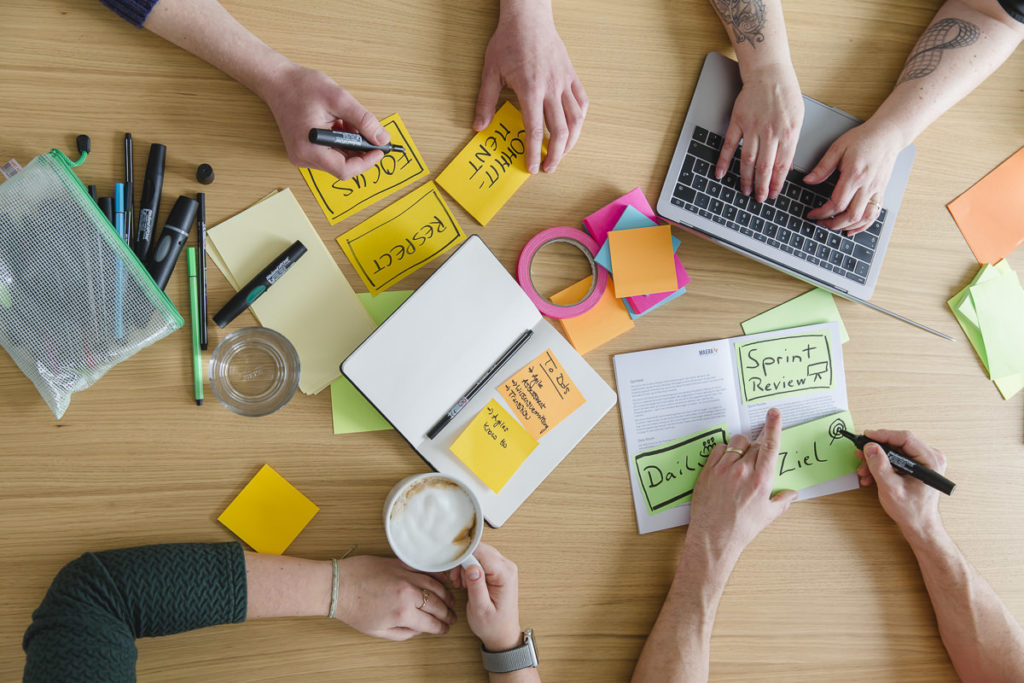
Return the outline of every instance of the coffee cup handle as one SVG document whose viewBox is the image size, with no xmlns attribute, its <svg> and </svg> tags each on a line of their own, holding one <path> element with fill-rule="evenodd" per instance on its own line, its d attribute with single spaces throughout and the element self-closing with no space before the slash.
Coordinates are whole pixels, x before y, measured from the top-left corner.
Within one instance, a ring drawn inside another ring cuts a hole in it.
<svg viewBox="0 0 1024 683">
<path fill-rule="evenodd" d="M 475 556 L 471 554 L 466 559 L 462 561 L 460 565 L 464 570 L 474 566 L 481 567 L 482 571 L 482 566 Z"/>
</svg>

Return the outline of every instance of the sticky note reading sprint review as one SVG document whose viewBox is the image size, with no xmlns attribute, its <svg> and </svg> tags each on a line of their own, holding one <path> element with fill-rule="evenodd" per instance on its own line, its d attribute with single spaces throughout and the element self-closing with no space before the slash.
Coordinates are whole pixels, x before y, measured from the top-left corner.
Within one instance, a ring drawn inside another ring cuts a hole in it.
<svg viewBox="0 0 1024 683">
<path fill-rule="evenodd" d="M 434 183 L 428 182 L 336 239 L 370 292 L 375 294 L 388 288 L 435 257 L 462 241 L 465 236 Z"/>
<path fill-rule="evenodd" d="M 452 445 L 451 450 L 461 460 L 494 492 L 498 493 L 539 443 L 506 411 L 492 398 L 484 409 L 479 412 Z"/>
<path fill-rule="evenodd" d="M 549 348 L 503 383 L 498 390 L 512 408 L 519 420 L 531 436 L 538 439 L 560 423 L 584 403 L 585 399 Z"/>
<path fill-rule="evenodd" d="M 381 124 L 390 135 L 391 143 L 405 148 L 406 152 L 390 152 L 370 170 L 356 177 L 343 181 L 326 172 L 314 169 L 301 168 L 300 172 L 330 223 L 334 224 L 384 198 L 418 178 L 426 176 L 429 171 L 398 113 L 383 120 Z"/>
<path fill-rule="evenodd" d="M 488 127 L 474 136 L 437 178 L 437 183 L 484 227 L 530 175 L 526 166 L 526 135 L 521 113 L 507 101 L 498 111 Z"/>
<path fill-rule="evenodd" d="M 829 390 L 834 386 L 834 379 L 829 332 L 789 335 L 752 341 L 736 345 L 736 349 L 743 403 L 748 404 L 796 394 L 805 394 Z"/>
<path fill-rule="evenodd" d="M 282 554 L 320 509 L 268 465 L 264 465 L 217 519 L 254 550 L 261 553 Z"/>
</svg>

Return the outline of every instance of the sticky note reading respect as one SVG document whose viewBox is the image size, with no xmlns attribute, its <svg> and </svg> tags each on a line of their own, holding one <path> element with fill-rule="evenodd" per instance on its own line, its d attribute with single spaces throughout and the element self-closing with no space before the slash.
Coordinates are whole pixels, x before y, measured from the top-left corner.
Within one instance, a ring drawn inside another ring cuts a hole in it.
<svg viewBox="0 0 1024 683">
<path fill-rule="evenodd" d="M 440 254 L 462 241 L 465 236 L 434 183 L 428 182 L 336 239 L 370 292 L 375 294 L 386 289 Z"/>
<path fill-rule="evenodd" d="M 694 485 L 714 445 L 727 443 L 729 438 L 727 427 L 724 423 L 709 429 L 701 431 L 637 455 L 633 459 L 636 472 L 648 511 L 653 514 L 691 501 Z"/>
<path fill-rule="evenodd" d="M 485 130 L 478 132 L 436 179 L 438 184 L 484 227 L 530 175 L 526 166 L 526 133 L 521 114 L 509 101 L 504 103 Z"/>
<path fill-rule="evenodd" d="M 787 395 L 814 393 L 831 389 L 834 381 L 830 340 L 828 332 L 791 335 L 757 340 L 735 345 L 743 403 L 748 404 Z"/>
<path fill-rule="evenodd" d="M 386 197 L 415 180 L 428 174 L 428 169 L 399 115 L 395 114 L 383 120 L 381 124 L 390 135 L 391 143 L 405 148 L 405 152 L 390 152 L 369 171 L 348 180 L 341 180 L 328 173 L 316 169 L 300 168 L 300 172 L 330 223 L 334 224 Z"/>
<path fill-rule="evenodd" d="M 320 509 L 268 465 L 264 465 L 217 519 L 254 550 L 261 553 L 282 554 Z"/>
<path fill-rule="evenodd" d="M 584 403 L 585 399 L 562 367 L 550 349 L 540 355 L 499 386 L 498 391 L 512 408 L 516 416 L 533 438 L 538 439 L 561 422 Z"/>
<path fill-rule="evenodd" d="M 854 443 L 839 434 L 839 428 L 855 434 L 852 416 L 846 411 L 782 430 L 777 476 L 772 493 L 787 489 L 800 490 L 856 471 L 860 463 Z"/>
<path fill-rule="evenodd" d="M 506 411 L 492 398 L 484 409 L 479 412 L 451 446 L 452 452 L 495 493 L 499 492 L 539 443 Z"/>
</svg>

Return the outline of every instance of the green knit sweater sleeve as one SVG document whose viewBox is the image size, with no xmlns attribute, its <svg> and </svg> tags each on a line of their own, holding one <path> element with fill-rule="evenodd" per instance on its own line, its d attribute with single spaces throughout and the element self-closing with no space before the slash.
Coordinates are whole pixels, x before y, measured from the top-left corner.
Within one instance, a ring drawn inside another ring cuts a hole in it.
<svg viewBox="0 0 1024 683">
<path fill-rule="evenodd" d="M 247 584 L 243 549 L 237 542 L 214 544 L 164 544 L 85 554 L 65 566 L 54 579 L 23 638 L 26 661 L 23 681 L 135 681 L 136 638 L 165 635 L 225 623 L 244 622 L 247 608 Z"/>
</svg>

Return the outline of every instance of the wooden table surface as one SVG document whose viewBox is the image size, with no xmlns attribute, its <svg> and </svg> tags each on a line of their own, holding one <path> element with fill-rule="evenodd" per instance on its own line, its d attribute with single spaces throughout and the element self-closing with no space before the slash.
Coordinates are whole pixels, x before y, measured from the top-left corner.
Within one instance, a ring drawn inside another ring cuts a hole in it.
<svg viewBox="0 0 1024 683">
<path fill-rule="evenodd" d="M 232 539 L 215 518 L 259 467 L 268 462 L 322 508 L 287 553 L 327 559 L 357 542 L 360 553 L 389 553 L 378 513 L 391 484 L 426 467 L 394 431 L 333 436 L 329 392 L 297 396 L 277 414 L 258 419 L 237 417 L 210 397 L 200 409 L 191 400 L 190 337 L 187 328 L 132 357 L 79 395 L 59 422 L 6 354 L 0 357 L 0 679 L 15 680 L 25 662 L 19 640 L 52 577 L 63 564 L 85 551 L 152 543 Z M 1024 143 L 1024 60 L 1018 55 L 918 139 L 917 157 L 874 301 L 961 339 L 953 344 L 846 301 L 837 302 L 852 338 L 844 348 L 851 410 L 858 425 L 909 428 L 946 452 L 959 491 L 940 508 L 952 535 L 1018 618 L 1024 617 L 1024 530 L 1024 397 L 1003 401 L 944 304 L 979 268 L 944 206 Z M 0 24 L 0 156 L 25 162 L 55 146 L 71 153 L 77 133 L 91 134 L 93 151 L 78 175 L 108 195 L 122 173 L 121 137 L 133 132 L 138 188 L 150 141 L 168 145 L 162 219 L 178 194 L 206 190 L 211 226 L 248 206 L 272 189 L 290 186 L 353 287 L 364 288 L 333 238 L 384 206 L 379 204 L 331 227 L 287 158 L 271 113 L 254 95 L 213 68 L 88 0 L 8 0 Z M 954 679 L 913 556 L 869 489 L 797 504 L 747 548 L 726 589 L 712 639 L 713 680 L 940 681 Z M 614 408 L 503 527 L 484 536 L 520 565 L 522 622 L 536 629 L 543 677 L 554 682 L 627 680 L 668 587 L 685 531 L 679 528 L 640 537 L 636 531 L 619 412 Z M 451 201 L 464 229 L 479 233 L 509 269 L 528 238 L 544 227 L 570 225 L 636 185 L 657 197 L 705 52 L 730 48 L 718 20 L 705 2 L 557 0 L 555 20 L 592 103 L 581 139 L 555 175 L 532 178 L 484 230 Z M 469 138 L 484 50 L 497 19 L 497 3 L 475 0 L 281 3 L 251 0 L 225 3 L 244 24 L 285 55 L 334 77 L 380 117 L 400 112 L 433 174 L 441 170 Z M 255 622 L 139 642 L 139 675 L 145 681 L 484 680 L 476 641 L 462 619 L 448 635 L 395 643 L 368 638 L 335 621 L 298 619 Z M 866 118 L 887 94 L 916 38 L 939 4 L 794 0 L 785 5 L 794 62 L 805 94 Z M 678 230 L 683 260 L 693 279 L 685 295 L 585 357 L 613 387 L 612 354 L 738 335 L 741 321 L 807 290 L 805 284 Z M 550 257 L 541 267 L 549 287 L 569 281 L 579 263 Z M 216 311 L 233 291 L 211 264 L 209 302 Z M 179 264 L 166 293 L 187 314 L 187 277 Z M 213 165 L 217 181 L 204 189 L 193 171 L 203 161 Z M 432 263 L 398 286 L 413 289 L 434 269 Z M 256 323 L 247 311 L 229 330 Z M 212 325 L 210 349 L 226 333 Z M 1024 252 L 1009 261 L 1024 271 Z"/>
</svg>

